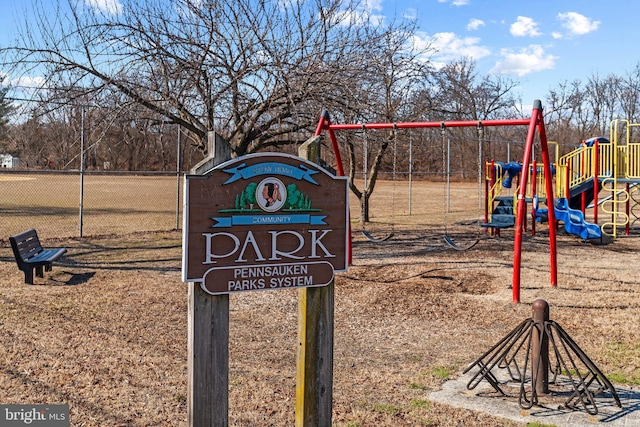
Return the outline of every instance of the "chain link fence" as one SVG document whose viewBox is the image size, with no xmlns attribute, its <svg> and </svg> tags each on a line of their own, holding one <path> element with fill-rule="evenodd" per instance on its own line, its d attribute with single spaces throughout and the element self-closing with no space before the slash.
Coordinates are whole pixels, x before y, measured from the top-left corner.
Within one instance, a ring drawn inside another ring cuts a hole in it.
<svg viewBox="0 0 640 427">
<path fill-rule="evenodd" d="M 182 178 L 179 173 L 139 172 L 86 172 L 82 174 L 78 171 L 27 171 L 0 169 L 0 240 L 8 241 L 8 237 L 34 227 L 41 238 L 63 238 L 181 229 L 182 195 Z"/>
</svg>

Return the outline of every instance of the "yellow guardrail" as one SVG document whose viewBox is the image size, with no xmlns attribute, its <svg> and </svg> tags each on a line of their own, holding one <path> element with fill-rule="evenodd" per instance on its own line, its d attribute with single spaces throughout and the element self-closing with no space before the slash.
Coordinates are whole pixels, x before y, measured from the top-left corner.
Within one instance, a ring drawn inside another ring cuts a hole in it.
<svg viewBox="0 0 640 427">
<path fill-rule="evenodd" d="M 598 178 L 616 178 L 629 176 L 624 168 L 628 163 L 627 159 L 628 155 L 629 146 L 616 146 L 611 143 L 599 143 L 596 150 L 596 146 L 587 147 L 583 146 L 561 157 L 560 158 L 557 165 L 555 197 L 566 197 L 567 193 L 567 185 L 571 188 L 579 185 L 592 178 L 597 174 Z M 640 163 L 633 171 L 638 173 L 640 178 Z M 634 147 L 640 155 L 640 147 Z"/>
<path fill-rule="evenodd" d="M 485 162 L 485 179 L 490 182 L 494 179 L 496 180 L 489 189 L 487 197 L 488 215 L 488 219 L 490 223 L 492 219 L 492 213 L 495 200 L 501 193 L 504 172 L 502 167 L 499 163 L 489 162 Z M 493 175 L 493 171 L 491 170 L 492 166 L 495 168 L 495 175 Z"/>
<path fill-rule="evenodd" d="M 625 146 L 626 152 L 625 173 L 625 177 L 629 179 L 640 179 L 640 143 L 631 143 Z"/>
</svg>

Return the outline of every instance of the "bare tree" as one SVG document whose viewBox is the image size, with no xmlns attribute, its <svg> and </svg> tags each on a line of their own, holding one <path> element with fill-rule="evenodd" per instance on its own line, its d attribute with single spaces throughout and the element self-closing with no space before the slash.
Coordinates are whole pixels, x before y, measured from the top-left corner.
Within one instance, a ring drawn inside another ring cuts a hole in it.
<svg viewBox="0 0 640 427">
<path fill-rule="evenodd" d="M 368 49 L 362 51 L 358 63 L 362 65 L 355 79 L 350 81 L 349 92 L 354 95 L 350 108 L 344 109 L 342 114 L 353 122 L 360 121 L 364 124 L 377 121 L 386 122 L 411 121 L 409 105 L 408 101 L 413 93 L 424 89 L 429 81 L 432 70 L 427 56 L 433 51 L 429 46 L 418 48 L 410 44 L 417 29 L 415 21 L 392 22 L 387 25 L 368 25 L 364 27 L 369 42 Z M 363 223 L 370 222 L 369 201 L 374 191 L 377 180 L 385 159 L 389 165 L 393 162 L 385 155 L 397 136 L 396 131 L 392 129 L 381 136 L 377 133 L 371 132 L 364 136 L 361 150 L 363 177 L 361 189 L 356 183 L 357 159 L 355 143 L 357 139 L 351 135 L 344 139 L 349 161 L 350 187 L 360 202 L 361 212 L 360 218 Z M 363 147 L 366 140 L 367 148 Z M 367 156 L 366 165 L 364 160 Z"/>
<path fill-rule="evenodd" d="M 484 120 L 509 116 L 516 114 L 515 107 L 519 101 L 515 96 L 515 92 L 518 82 L 505 77 L 488 75 L 483 77 L 476 71 L 476 63 L 472 59 L 465 57 L 445 65 L 435 76 L 436 84 L 436 91 L 438 104 L 432 106 L 433 110 L 440 113 L 442 117 L 451 120 Z"/>
<path fill-rule="evenodd" d="M 611 121 L 617 119 L 626 119 L 633 123 L 639 119 L 637 112 L 640 108 L 640 80 L 638 76 L 638 66 L 623 76 L 611 74 L 603 78 L 596 74 L 589 76 L 585 84 L 579 80 L 561 82 L 551 89 L 546 99 L 547 106 L 545 117 L 547 124 L 547 130 L 549 137 L 566 145 L 564 151 L 570 151 L 583 140 L 595 136 L 608 134 Z"/>
<path fill-rule="evenodd" d="M 563 81 L 550 90 L 545 100 L 545 122 L 548 136 L 552 140 L 559 142 L 561 146 L 565 146 L 562 151 L 567 152 L 573 149 L 584 137 L 584 129 L 578 124 L 584 122 L 581 118 L 585 117 L 586 102 L 585 101 L 588 95 L 585 91 L 580 80 L 575 80 L 571 81 Z"/>
<path fill-rule="evenodd" d="M 164 120 L 182 126 L 196 145 L 204 152 L 207 133 L 215 130 L 230 142 L 235 153 L 241 155 L 266 147 L 292 143 L 305 138 L 300 131 L 316 123 L 319 103 L 332 103 L 333 88 L 352 68 L 352 60 L 365 44 L 363 27 L 354 23 L 353 12 L 358 11 L 358 4 L 349 0 L 297 0 L 275 1 L 243 0 L 120 0 L 121 7 L 102 12 L 83 2 L 58 3 L 58 12 L 52 16 L 48 0 L 36 0 L 35 21 L 24 28 L 20 43 L 0 50 L 3 68 L 14 75 L 41 75 L 50 87 L 72 87 L 80 90 L 77 96 L 92 97 L 107 92 L 123 93 L 130 102 L 154 112 Z"/>
<path fill-rule="evenodd" d="M 623 117 L 633 123 L 637 123 L 640 119 L 640 64 L 636 64 L 634 68 L 625 74 L 620 83 L 620 95 L 619 97 L 620 107 L 623 112 L 622 118 Z"/>
<path fill-rule="evenodd" d="M 430 101 L 431 116 L 437 115 L 439 120 L 469 120 L 479 122 L 485 120 L 514 118 L 521 115 L 516 106 L 522 102 L 516 97 L 515 90 L 519 83 L 507 77 L 490 75 L 482 76 L 476 71 L 476 64 L 471 58 L 462 58 L 445 65 L 435 76 L 434 92 L 431 96 Z M 495 129 L 478 127 L 471 128 L 459 128 L 449 131 L 448 135 L 452 138 L 451 153 L 464 179 L 468 171 L 474 171 L 470 176 L 475 176 L 478 169 L 479 154 L 478 139 L 487 140 L 487 150 L 491 151 L 491 134 Z M 509 135 L 502 135 L 503 138 L 509 138 Z"/>
<path fill-rule="evenodd" d="M 589 119 L 582 122 L 584 130 L 588 132 L 596 132 L 600 129 L 606 129 L 611 121 L 619 116 L 620 110 L 619 96 L 621 95 L 621 78 L 614 75 L 609 75 L 603 79 L 596 74 L 592 74 L 588 79 L 586 84 L 585 91 L 588 95 L 585 99 L 587 106 L 587 111 L 591 112 Z"/>
</svg>

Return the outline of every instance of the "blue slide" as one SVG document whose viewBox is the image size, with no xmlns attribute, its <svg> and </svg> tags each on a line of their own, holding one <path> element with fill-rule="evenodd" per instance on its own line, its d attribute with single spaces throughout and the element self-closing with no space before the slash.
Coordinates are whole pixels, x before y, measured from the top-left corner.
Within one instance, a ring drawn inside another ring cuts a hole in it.
<svg viewBox="0 0 640 427">
<path fill-rule="evenodd" d="M 602 237 L 602 233 L 600 227 L 596 224 L 586 222 L 583 213 L 579 210 L 572 209 L 568 206 L 568 202 L 566 198 L 560 198 L 555 201 L 556 206 L 554 211 L 556 219 L 564 223 L 565 229 L 568 233 L 580 236 L 583 240 L 594 239 L 598 239 Z"/>
</svg>

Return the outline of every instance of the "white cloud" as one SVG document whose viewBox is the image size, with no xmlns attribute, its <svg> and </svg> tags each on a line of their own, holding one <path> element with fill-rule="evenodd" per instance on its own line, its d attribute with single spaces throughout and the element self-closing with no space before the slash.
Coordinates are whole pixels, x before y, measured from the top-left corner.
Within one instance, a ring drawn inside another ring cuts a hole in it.
<svg viewBox="0 0 640 427">
<path fill-rule="evenodd" d="M 429 36 L 425 33 L 417 33 L 414 42 L 416 46 L 429 46 L 436 50 L 433 56 L 434 64 L 436 67 L 438 62 L 446 63 L 464 57 L 469 57 L 475 60 L 488 56 L 491 52 L 487 47 L 479 45 L 480 39 L 476 37 L 460 37 L 454 33 L 448 32 L 443 32 Z"/>
<path fill-rule="evenodd" d="M 45 80 L 42 76 L 31 77 L 27 76 L 23 76 L 6 81 L 5 83 L 9 86 L 23 90 L 32 89 L 42 89 L 45 85 Z"/>
<path fill-rule="evenodd" d="M 382 0 L 364 0 L 358 7 L 356 10 L 338 12 L 339 19 L 346 25 L 366 25 L 364 24 L 381 25 L 384 21 L 386 17 L 378 12 L 382 11 Z"/>
<path fill-rule="evenodd" d="M 538 31 L 538 24 L 531 18 L 522 16 L 518 16 L 516 21 L 510 27 L 510 31 L 513 36 L 517 37 L 521 37 L 525 36 L 534 37 L 542 34 Z"/>
<path fill-rule="evenodd" d="M 120 14 L 122 11 L 122 4 L 117 0 L 84 0 L 86 5 L 97 9 L 103 12 L 114 15 Z"/>
<path fill-rule="evenodd" d="M 371 11 L 371 10 L 380 11 L 382 10 L 382 1 L 384 0 L 363 0 L 362 5 L 363 9 Z"/>
<path fill-rule="evenodd" d="M 470 31 L 475 30 L 476 30 L 481 27 L 486 25 L 484 21 L 479 19 L 474 18 L 472 19 L 471 19 L 467 25 L 466 29 Z"/>
<path fill-rule="evenodd" d="M 599 21 L 595 21 L 581 14 L 574 12 L 568 12 L 564 13 L 560 13 L 556 16 L 562 23 L 563 27 L 569 30 L 570 33 L 574 35 L 583 35 L 589 33 L 598 29 L 601 22 Z"/>
<path fill-rule="evenodd" d="M 500 55 L 505 59 L 498 61 L 490 73 L 495 74 L 515 74 L 518 78 L 530 73 L 547 69 L 553 69 L 556 61 L 558 57 L 545 53 L 544 48 L 539 45 L 531 45 L 516 52 L 509 49 L 502 49 Z"/>
<path fill-rule="evenodd" d="M 410 8 L 406 9 L 403 15 L 404 18 L 410 20 L 416 20 L 418 16 L 418 14 L 417 9 L 413 8 Z"/>
<path fill-rule="evenodd" d="M 464 6 L 468 4 L 469 4 L 469 0 L 438 0 L 439 3 L 450 3 L 455 6 Z"/>
</svg>

